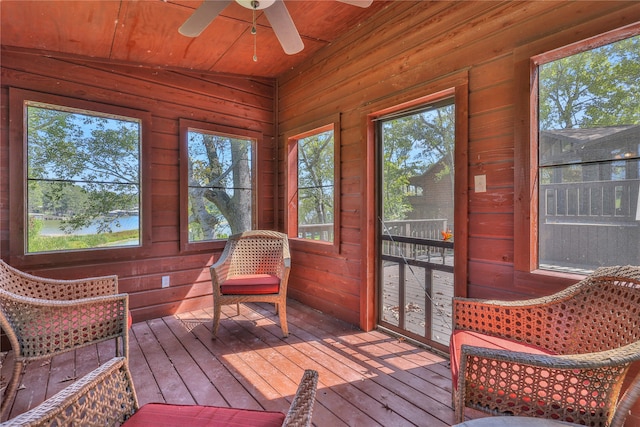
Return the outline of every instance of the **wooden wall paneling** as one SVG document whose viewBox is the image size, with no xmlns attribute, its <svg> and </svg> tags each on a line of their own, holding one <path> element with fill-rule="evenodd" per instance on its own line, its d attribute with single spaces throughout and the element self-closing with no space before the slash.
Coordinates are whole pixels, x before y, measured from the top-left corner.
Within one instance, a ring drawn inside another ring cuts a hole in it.
<svg viewBox="0 0 640 427">
<path fill-rule="evenodd" d="M 8 234 L 9 228 L 9 188 L 8 184 L 9 170 L 9 148 L 8 144 L 0 144 L 0 257 L 4 259 L 8 256 L 9 250 L 9 238 Z M 9 141 L 9 126 L 5 126 L 4 124 L 9 123 L 9 101 L 8 88 L 0 85 L 0 123 L 3 124 L 0 128 L 0 141 Z"/>
<path fill-rule="evenodd" d="M 469 88 L 471 93 L 476 93 L 483 89 L 492 87 L 509 82 L 513 84 L 513 56 L 511 51 L 506 51 L 501 55 L 490 58 L 486 61 L 475 64 L 470 69 Z"/>
<path fill-rule="evenodd" d="M 365 215 L 364 209 L 371 209 L 362 193 L 367 187 L 364 161 L 367 157 L 367 134 L 363 127 L 363 115 L 378 105 L 390 106 L 401 102 L 442 77 L 465 69 L 469 69 L 468 196 L 468 221 L 478 221 L 469 227 L 469 247 L 468 294 L 523 295 L 524 289 L 513 291 L 514 177 L 521 165 L 515 161 L 516 125 L 515 96 L 521 96 L 515 85 L 523 84 L 514 77 L 514 50 L 520 46 L 539 43 L 543 40 L 556 47 L 565 43 L 559 32 L 581 39 L 586 31 L 597 32 L 630 20 L 629 13 L 638 8 L 627 2 L 596 2 L 592 4 L 561 2 L 458 2 L 415 3 L 399 2 L 386 10 L 307 62 L 278 78 L 279 135 L 330 111 L 340 111 L 342 115 L 342 178 L 341 185 L 343 233 L 341 255 L 365 263 L 365 246 L 373 219 L 361 220 L 359 229 L 353 222 L 356 215 Z M 477 174 L 487 174 L 488 192 L 479 194 L 473 191 L 473 176 Z M 366 281 L 371 271 L 364 268 L 361 280 Z M 594 29 L 589 25 L 598 20 Z"/>
<path fill-rule="evenodd" d="M 484 236 L 482 237 L 469 237 L 469 252 L 468 257 L 470 261 L 480 261 L 494 263 L 504 263 L 510 265 L 513 263 L 513 239 L 496 238 L 488 236 Z"/>
<path fill-rule="evenodd" d="M 477 238 L 482 237 L 508 239 L 512 241 L 513 235 L 513 227 L 514 221 L 512 213 L 486 213 L 474 212 L 469 214 L 469 238 L 475 237 Z"/>
<path fill-rule="evenodd" d="M 66 263 L 55 266 L 32 266 L 30 272 L 60 278 L 84 277 L 105 274 L 118 274 L 121 291 L 130 293 L 132 312 L 135 320 L 157 317 L 180 310 L 211 306 L 211 287 L 208 266 L 218 257 L 224 245 L 224 241 L 208 250 L 183 254 L 179 253 L 179 196 L 178 177 L 179 165 L 178 118 L 185 117 L 222 123 L 232 127 L 260 131 L 265 137 L 259 147 L 258 183 L 264 182 L 267 194 L 258 188 L 261 207 L 266 211 L 260 221 L 260 227 L 272 228 L 274 203 L 271 196 L 276 167 L 273 137 L 275 126 L 274 105 L 275 81 L 267 79 L 230 77 L 204 73 L 179 72 L 113 65 L 74 58 L 45 57 L 28 52 L 18 52 L 2 48 L 2 88 L 4 109 L 8 86 L 13 86 L 149 111 L 152 117 L 150 160 L 152 244 L 149 250 L 140 253 L 130 260 L 110 260 L 106 250 L 104 261 L 90 260 L 80 252 L 70 254 Z M 10 141 L 7 131 L 8 117 L 3 117 L 1 150 L 7 152 Z M 7 172 L 3 172 L 0 187 L 3 198 L 9 193 L 6 184 Z M 8 245 L 8 223 L 2 230 L 2 248 Z M 170 277 L 170 288 L 161 289 L 161 278 L 166 275 Z M 259 176 L 264 171 L 266 177 Z"/>
<path fill-rule="evenodd" d="M 497 130 L 503 132 L 505 134 L 485 137 L 481 139 L 475 139 L 471 145 L 469 155 L 470 161 L 470 165 L 479 165 L 501 161 L 505 159 L 513 159 L 514 154 L 513 139 L 513 134 L 510 129 L 498 129 Z"/>
<path fill-rule="evenodd" d="M 146 110 L 153 104 L 153 115 L 168 118 L 187 117 L 202 121 L 216 121 L 239 129 L 262 130 L 261 124 L 268 123 L 272 112 L 263 109 L 233 104 L 225 105 L 226 100 L 213 101 L 211 97 L 190 91 L 188 86 L 183 87 L 182 91 L 172 88 L 163 82 L 141 83 L 136 79 L 123 74 L 112 73 L 109 68 L 95 69 L 94 73 L 87 71 L 81 73 L 77 72 L 80 66 L 51 58 L 44 58 L 31 55 L 22 55 L 17 58 L 14 52 L 3 52 L 3 62 L 24 71 L 35 68 L 42 69 L 41 73 L 55 79 L 57 84 L 53 87 L 56 91 L 65 90 L 65 95 L 83 98 L 87 89 L 84 84 L 91 86 L 91 99 L 98 102 L 115 102 L 119 105 L 125 104 L 131 108 Z M 42 92 L 50 92 L 52 88 L 45 79 L 30 82 L 27 88 Z M 14 76 L 18 81 L 25 74 L 10 73 L 7 69 L 8 77 L 2 84 L 21 86 L 18 82 L 14 82 L 9 79 Z M 117 88 L 120 92 L 113 92 L 113 87 Z M 109 85 L 99 83 L 109 81 Z M 214 86 L 211 93 L 216 93 Z"/>
<path fill-rule="evenodd" d="M 496 51 L 492 44 L 489 50 L 478 44 L 489 45 L 483 36 L 503 27 L 524 13 L 516 6 L 502 3 L 466 2 L 437 4 L 437 12 L 432 7 L 421 4 L 399 16 L 386 22 L 375 21 L 376 31 L 360 39 L 357 52 L 350 48 L 350 56 L 358 59 L 345 64 L 340 55 L 333 57 L 331 63 L 340 73 L 333 73 L 329 67 L 315 69 L 307 78 L 327 80 L 327 85 L 336 85 L 341 88 L 353 86 L 354 90 L 346 91 L 319 91 L 312 97 L 320 105 L 335 103 L 347 106 L 378 99 L 396 91 L 400 88 L 409 88 L 423 83 L 431 78 L 443 76 L 470 63 L 482 62 Z M 289 88 L 284 84 L 281 88 L 280 111 L 281 126 L 285 125 L 290 111 L 295 111 L 298 103 L 304 103 L 306 94 L 298 88 Z M 490 18 L 483 16 L 487 9 L 494 11 Z M 289 98 L 291 92 L 298 95 L 294 98 Z M 516 16 L 511 16 L 507 10 L 512 10 Z M 402 40 L 400 49 L 397 40 Z"/>
<path fill-rule="evenodd" d="M 287 75 L 281 76 L 280 119 L 282 124 L 298 104 L 305 104 L 304 100 L 308 92 L 312 92 L 318 105 L 323 105 L 342 101 L 347 105 L 352 105 L 377 98 L 377 94 L 387 94 L 385 86 L 390 76 L 396 76 L 404 71 L 412 72 L 421 55 L 412 55 L 414 49 L 424 49 L 427 45 L 431 49 L 436 47 L 431 42 L 436 35 L 448 28 L 447 15 L 452 11 L 452 4 L 441 3 L 407 2 L 406 5 L 395 7 L 386 15 L 378 15 L 375 19 L 365 24 L 359 31 L 336 43 L 334 54 L 315 64 L 310 64 L 292 72 L 292 76 L 301 73 L 313 79 L 322 79 L 337 88 L 352 87 L 356 91 L 324 91 L 321 86 L 305 87 L 300 80 L 289 80 Z M 361 101 L 352 101 L 353 96 L 360 98 Z M 490 5 L 479 5 L 481 10 Z M 454 5 L 453 10 L 458 10 L 459 6 Z M 456 16 L 463 22 L 464 17 Z M 423 31 L 429 25 L 429 31 Z M 344 61 L 345 54 L 349 61 Z M 382 76 L 385 81 L 379 81 Z M 380 70 L 386 68 L 385 73 Z"/>
<path fill-rule="evenodd" d="M 354 325 L 358 325 L 359 321 L 359 310 L 360 298 L 354 295 L 346 295 L 336 294 L 333 288 L 319 286 L 315 283 L 302 279 L 296 284 L 298 285 L 289 292 L 290 297 L 318 310 Z"/>
<path fill-rule="evenodd" d="M 489 187 L 487 192 L 481 193 L 476 193 L 469 199 L 469 213 L 509 213 L 513 212 L 513 197 L 514 197 L 512 188 L 494 188 L 492 189 Z M 491 177 L 487 177 L 490 183 Z"/>
<path fill-rule="evenodd" d="M 468 287 L 468 296 L 472 298 L 478 298 L 501 299 L 510 300 L 522 298 L 524 294 L 513 289 L 513 267 L 505 262 L 500 264 L 483 261 L 478 261 L 469 259 L 469 277 L 477 278 L 473 281 L 470 280 Z"/>
</svg>

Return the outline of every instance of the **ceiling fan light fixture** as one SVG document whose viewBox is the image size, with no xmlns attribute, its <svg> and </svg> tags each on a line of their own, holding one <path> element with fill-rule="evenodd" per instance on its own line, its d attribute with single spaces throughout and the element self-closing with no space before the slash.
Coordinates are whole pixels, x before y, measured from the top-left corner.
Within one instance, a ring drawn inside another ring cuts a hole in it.
<svg viewBox="0 0 640 427">
<path fill-rule="evenodd" d="M 236 2 L 245 8 L 253 10 L 261 10 L 266 8 L 272 5 L 277 0 L 236 0 Z"/>
</svg>

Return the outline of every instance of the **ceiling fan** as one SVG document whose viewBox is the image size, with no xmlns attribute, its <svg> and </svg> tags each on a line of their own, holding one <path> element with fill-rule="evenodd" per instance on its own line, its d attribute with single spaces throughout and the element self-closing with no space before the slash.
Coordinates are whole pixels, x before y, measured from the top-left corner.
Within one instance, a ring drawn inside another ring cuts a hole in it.
<svg viewBox="0 0 640 427">
<path fill-rule="evenodd" d="M 304 46 L 302 40 L 283 0 L 234 0 L 241 6 L 254 11 L 252 34 L 256 33 L 255 11 L 262 9 L 286 54 L 292 55 L 303 50 Z M 197 37 L 233 0 L 205 0 L 183 24 L 179 29 L 180 34 L 189 37 Z M 373 0 L 337 0 L 344 3 L 365 8 L 371 5 Z"/>
</svg>

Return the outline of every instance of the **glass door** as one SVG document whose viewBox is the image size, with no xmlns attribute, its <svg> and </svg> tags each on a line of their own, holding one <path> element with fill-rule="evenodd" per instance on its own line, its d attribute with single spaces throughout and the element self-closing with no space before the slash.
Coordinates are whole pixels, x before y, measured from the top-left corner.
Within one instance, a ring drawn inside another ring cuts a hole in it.
<svg viewBox="0 0 640 427">
<path fill-rule="evenodd" d="M 447 350 L 451 329 L 451 299 L 454 293 L 454 263 L 453 250 L 455 237 L 454 212 L 454 170 L 455 114 L 454 99 L 447 99 L 421 108 L 379 118 L 377 122 L 377 134 L 381 149 L 379 160 L 379 259 L 380 277 L 378 290 L 379 312 L 378 324 L 394 332 L 443 350 Z"/>
</svg>

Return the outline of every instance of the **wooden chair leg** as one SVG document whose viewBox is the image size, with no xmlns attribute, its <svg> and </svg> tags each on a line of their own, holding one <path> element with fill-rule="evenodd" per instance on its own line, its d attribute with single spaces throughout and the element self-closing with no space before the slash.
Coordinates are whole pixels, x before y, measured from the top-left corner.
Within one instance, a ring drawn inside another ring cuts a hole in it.
<svg viewBox="0 0 640 427">
<path fill-rule="evenodd" d="M 276 306 L 277 311 L 279 315 L 280 322 L 282 331 L 285 338 L 288 337 L 288 326 L 286 318 L 286 303 L 277 303 Z"/>
<path fill-rule="evenodd" d="M 219 325 L 220 319 L 221 309 L 221 305 L 216 303 L 214 303 L 214 314 L 212 332 L 212 339 L 216 340 L 216 337 Z"/>
<path fill-rule="evenodd" d="M 237 315 L 239 316 L 240 314 L 239 303 L 236 304 L 237 308 Z"/>
<path fill-rule="evenodd" d="M 2 402 L 0 406 L 0 420 L 8 419 L 10 407 L 14 400 L 17 392 L 18 387 L 22 377 L 23 372 L 24 362 L 22 361 L 14 361 L 14 367 L 11 379 L 6 388 L 5 389 Z"/>
</svg>

